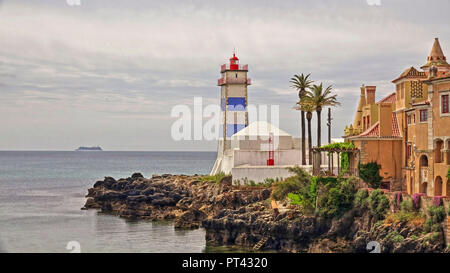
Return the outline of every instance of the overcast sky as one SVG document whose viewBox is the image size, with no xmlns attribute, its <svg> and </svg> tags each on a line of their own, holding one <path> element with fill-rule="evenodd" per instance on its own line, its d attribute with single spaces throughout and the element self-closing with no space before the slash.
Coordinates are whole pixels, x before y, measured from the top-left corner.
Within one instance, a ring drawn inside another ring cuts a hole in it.
<svg viewBox="0 0 450 273">
<path fill-rule="evenodd" d="M 445 54 L 450 54 L 449 0 L 432 1 L 432 8 L 429 1 L 381 0 L 381 5 L 368 5 L 367 0 L 333 1 L 232 1 L 215 1 L 81 0 L 81 6 L 69 6 L 66 0 L 0 0 L 0 150 L 72 150 L 82 145 L 100 145 L 106 150 L 216 150 L 216 141 L 175 141 L 170 137 L 171 125 L 176 120 L 169 115 L 172 107 L 179 104 L 192 105 L 194 96 L 202 97 L 205 104 L 218 103 L 220 89 L 216 86 L 221 64 L 227 62 L 234 48 L 242 63 L 249 63 L 249 76 L 254 84 L 249 87 L 249 104 L 280 104 L 281 113 L 280 128 L 296 136 L 300 135 L 299 113 L 292 109 L 298 94 L 290 88 L 289 79 L 293 74 L 311 73 L 314 80 L 334 87 L 342 106 L 334 110 L 333 137 L 340 137 L 346 124 L 352 122 L 361 84 L 377 85 L 377 100 L 394 91 L 392 80 L 409 66 L 419 67 L 425 63 L 435 37 L 439 37 Z"/>
</svg>

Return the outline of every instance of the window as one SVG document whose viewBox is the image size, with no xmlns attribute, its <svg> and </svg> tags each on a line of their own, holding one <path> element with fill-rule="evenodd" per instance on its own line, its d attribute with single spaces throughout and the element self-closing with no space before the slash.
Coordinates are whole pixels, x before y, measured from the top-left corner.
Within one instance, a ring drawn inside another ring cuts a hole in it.
<svg viewBox="0 0 450 273">
<path fill-rule="evenodd" d="M 428 110 L 424 109 L 422 110 L 420 110 L 420 122 L 426 122 L 428 117 Z"/>
<path fill-rule="evenodd" d="M 411 143 L 407 143 L 406 145 L 407 147 L 406 152 L 407 160 L 409 160 L 411 156 L 412 152 L 412 147 Z"/>
<path fill-rule="evenodd" d="M 449 113 L 449 95 L 442 95 L 441 100 L 442 106 L 441 104 L 441 109 L 442 113 Z"/>
<path fill-rule="evenodd" d="M 415 114 L 412 115 L 413 119 L 412 121 L 413 121 L 414 124 L 416 122 L 415 118 Z"/>
<path fill-rule="evenodd" d="M 412 120 L 411 114 L 407 115 L 407 124 L 410 125 L 411 124 L 411 120 Z"/>
</svg>

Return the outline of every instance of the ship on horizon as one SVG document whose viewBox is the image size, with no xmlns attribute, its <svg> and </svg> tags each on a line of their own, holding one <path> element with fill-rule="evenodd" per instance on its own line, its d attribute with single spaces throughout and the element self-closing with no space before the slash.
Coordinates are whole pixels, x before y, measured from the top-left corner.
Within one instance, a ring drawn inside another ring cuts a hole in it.
<svg viewBox="0 0 450 273">
<path fill-rule="evenodd" d="M 74 151 L 103 151 L 101 147 L 100 146 L 86 147 L 82 146 L 77 149 Z"/>
</svg>

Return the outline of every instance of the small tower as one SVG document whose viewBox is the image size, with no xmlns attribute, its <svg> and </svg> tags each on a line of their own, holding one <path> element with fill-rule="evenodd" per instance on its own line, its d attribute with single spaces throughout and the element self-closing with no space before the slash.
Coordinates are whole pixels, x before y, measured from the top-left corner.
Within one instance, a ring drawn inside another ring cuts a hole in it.
<svg viewBox="0 0 450 273">
<path fill-rule="evenodd" d="M 430 72 L 431 67 L 436 67 L 438 71 L 450 71 L 450 66 L 447 62 L 446 58 L 440 45 L 439 40 L 438 38 L 435 38 L 430 54 L 427 59 L 427 63 L 421 67 L 425 72 Z"/>
<path fill-rule="evenodd" d="M 233 56 L 229 60 L 229 64 L 223 64 L 221 67 L 221 77 L 218 81 L 218 84 L 221 88 L 221 125 L 219 145 L 219 153 L 230 149 L 230 142 L 226 140 L 234 134 L 248 126 L 248 115 L 247 108 L 248 104 L 247 87 L 251 84 L 251 80 L 247 77 L 248 65 L 240 66 L 238 57 L 233 52 Z"/>
</svg>

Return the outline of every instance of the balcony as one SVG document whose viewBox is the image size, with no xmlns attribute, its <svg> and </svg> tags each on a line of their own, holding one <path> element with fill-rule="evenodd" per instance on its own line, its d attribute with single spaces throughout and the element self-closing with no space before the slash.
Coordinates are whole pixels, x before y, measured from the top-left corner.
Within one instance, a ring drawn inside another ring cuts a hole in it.
<svg viewBox="0 0 450 273">
<path fill-rule="evenodd" d="M 220 86 L 226 84 L 244 84 L 251 85 L 251 80 L 250 78 L 244 79 L 246 78 L 230 78 L 226 79 L 224 78 L 220 78 L 222 79 L 218 79 L 218 86 Z"/>
<path fill-rule="evenodd" d="M 228 64 L 225 64 L 221 65 L 221 72 L 225 72 L 226 70 L 230 70 L 230 65 Z M 248 71 L 248 64 L 244 64 L 246 65 L 238 65 L 238 70 L 241 70 Z"/>
</svg>

